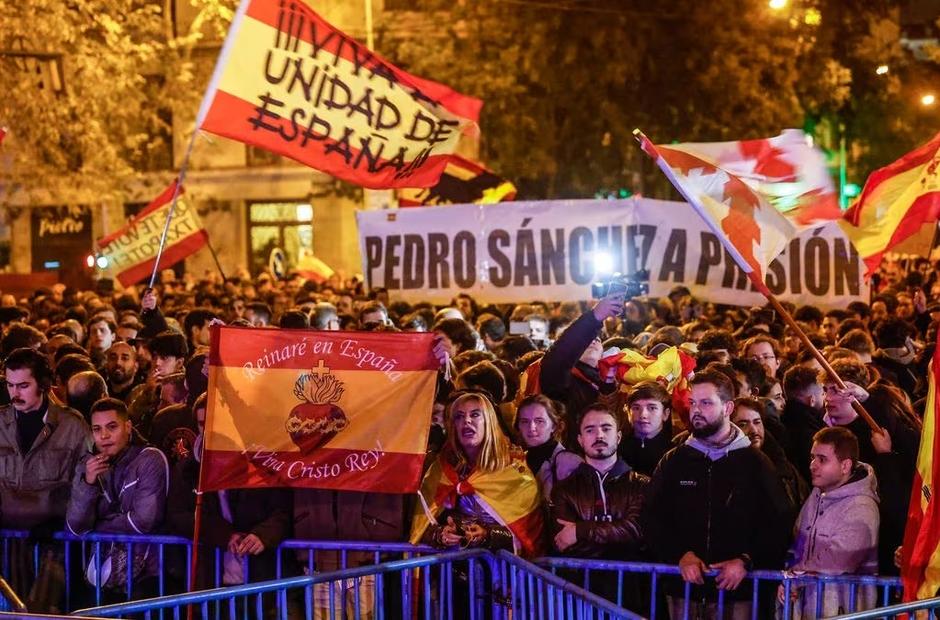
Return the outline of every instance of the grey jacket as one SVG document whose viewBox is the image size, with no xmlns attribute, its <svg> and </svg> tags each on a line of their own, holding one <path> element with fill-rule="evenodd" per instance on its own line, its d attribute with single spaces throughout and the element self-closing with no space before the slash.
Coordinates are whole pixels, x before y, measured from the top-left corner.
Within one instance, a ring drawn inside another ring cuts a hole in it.
<svg viewBox="0 0 940 620">
<path fill-rule="evenodd" d="M 124 534 L 144 534 L 154 532 L 163 522 L 168 487 L 169 469 L 166 458 L 159 449 L 149 446 L 131 444 L 117 459 L 110 469 L 99 476 L 96 484 L 90 486 L 85 480 L 85 467 L 89 454 L 76 466 L 66 519 L 68 528 L 73 534 L 82 535 L 91 531 Z"/>
<path fill-rule="evenodd" d="M 878 567 L 878 534 L 880 522 L 876 479 L 870 465 L 859 462 L 848 483 L 828 493 L 823 493 L 815 487 L 801 510 L 796 526 L 796 538 L 793 550 L 795 564 L 790 568 L 795 572 L 806 572 L 832 575 L 841 574 L 875 574 Z M 851 612 L 849 586 L 830 585 L 824 589 L 822 608 L 824 617 Z M 815 618 L 816 600 L 815 586 L 810 585 L 802 589 L 798 617 Z M 871 609 L 875 605 L 874 589 L 862 586 L 856 593 L 858 610 Z"/>
<path fill-rule="evenodd" d="M 0 525 L 9 528 L 28 528 L 64 517 L 69 497 L 71 476 L 76 465 L 87 450 L 91 440 L 89 429 L 83 418 L 76 411 L 50 402 L 44 420 L 44 427 L 26 454 L 21 455 L 17 435 L 16 415 L 11 404 L 0 408 Z"/>
</svg>

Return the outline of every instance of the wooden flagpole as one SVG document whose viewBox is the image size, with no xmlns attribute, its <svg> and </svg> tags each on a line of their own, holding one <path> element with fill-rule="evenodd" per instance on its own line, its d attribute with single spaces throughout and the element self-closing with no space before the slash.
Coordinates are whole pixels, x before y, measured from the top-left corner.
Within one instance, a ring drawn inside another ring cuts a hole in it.
<svg viewBox="0 0 940 620">
<path fill-rule="evenodd" d="M 783 319 L 787 326 L 793 329 L 804 345 L 812 352 L 813 356 L 836 386 L 840 389 L 846 390 L 847 386 L 837 374 L 823 355 L 816 347 L 795 320 L 775 296 L 763 287 L 758 287 L 771 304 L 774 309 Z M 881 428 L 858 400 L 853 398 L 852 405 L 857 414 L 863 418 L 873 432 L 883 432 Z"/>
</svg>

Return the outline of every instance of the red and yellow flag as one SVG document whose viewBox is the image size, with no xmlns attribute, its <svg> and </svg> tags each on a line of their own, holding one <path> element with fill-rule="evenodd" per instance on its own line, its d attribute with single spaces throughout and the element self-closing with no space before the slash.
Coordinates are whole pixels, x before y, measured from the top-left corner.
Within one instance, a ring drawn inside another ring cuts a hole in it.
<svg viewBox="0 0 940 620">
<path fill-rule="evenodd" d="M 866 263 L 869 275 L 877 269 L 883 254 L 906 239 L 917 233 L 924 224 L 936 222 L 940 216 L 940 132 L 932 140 L 889 165 L 872 173 L 867 180 L 860 196 L 845 213 L 840 225 Z"/>
<path fill-rule="evenodd" d="M 902 549 L 903 554 L 901 571 L 904 601 L 910 601 L 934 597 L 940 587 L 940 507 L 935 499 L 940 488 L 940 443 L 937 431 L 940 412 L 937 390 L 940 385 L 940 342 L 938 342 L 929 370 L 928 393 L 923 419 L 923 426 Z"/>
<path fill-rule="evenodd" d="M 481 506 L 502 525 L 508 528 L 513 536 L 515 551 L 527 557 L 534 557 L 541 552 L 544 525 L 540 493 L 537 482 L 523 459 L 514 457 L 510 465 L 497 472 L 472 471 L 467 479 L 460 481 L 457 473 L 446 456 L 446 449 L 434 462 L 425 475 L 421 486 L 419 504 L 413 519 L 410 539 L 412 543 L 418 543 L 431 523 L 429 515 L 437 518 L 444 510 L 456 507 L 458 495 L 473 495 Z"/>
<path fill-rule="evenodd" d="M 307 331 L 218 326 L 212 333 L 207 411 L 201 487 L 204 491 L 252 487 L 304 487 L 407 494 L 418 489 L 426 447 L 439 363 L 432 353 L 433 334 Z"/>
<path fill-rule="evenodd" d="M 325 21 L 312 9 L 309 0 L 242 0 L 233 20 L 196 122 L 198 128 L 274 152 L 366 188 L 430 187 L 437 182 L 465 129 L 473 131 L 483 102 L 458 93 L 445 86 L 407 74 Z"/>
<path fill-rule="evenodd" d="M 151 274 L 157 254 L 176 185 L 176 180 L 147 206 L 125 227 L 97 241 L 100 253 L 108 258 L 110 267 L 117 272 L 117 278 L 125 287 L 130 286 Z M 198 251 L 208 243 L 208 233 L 203 227 L 195 208 L 183 197 L 181 189 L 167 235 L 165 248 L 161 257 L 161 265 L 171 265 Z"/>
</svg>

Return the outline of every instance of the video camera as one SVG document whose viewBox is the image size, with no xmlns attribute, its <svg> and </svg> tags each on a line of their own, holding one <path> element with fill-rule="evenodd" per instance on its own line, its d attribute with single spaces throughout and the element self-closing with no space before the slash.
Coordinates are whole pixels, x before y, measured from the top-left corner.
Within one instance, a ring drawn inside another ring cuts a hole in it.
<svg viewBox="0 0 940 620">
<path fill-rule="evenodd" d="M 649 294 L 649 270 L 642 270 L 630 275 L 616 273 L 592 283 L 591 287 L 593 299 L 600 299 L 612 295 L 622 294 L 625 301 L 637 297 Z"/>
</svg>

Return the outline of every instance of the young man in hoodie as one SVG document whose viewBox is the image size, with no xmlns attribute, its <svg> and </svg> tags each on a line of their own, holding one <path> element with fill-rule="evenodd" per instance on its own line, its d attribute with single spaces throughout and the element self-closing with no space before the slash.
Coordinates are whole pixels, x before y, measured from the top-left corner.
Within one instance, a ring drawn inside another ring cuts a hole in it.
<svg viewBox="0 0 940 620">
<path fill-rule="evenodd" d="M 66 517 L 67 528 L 78 537 L 92 531 L 117 534 L 147 534 L 155 532 L 163 522 L 169 479 L 168 463 L 162 452 L 144 443 L 135 433 L 124 402 L 113 398 L 103 398 L 92 405 L 90 415 L 95 451 L 84 458 L 76 467 Z M 146 579 L 157 574 L 157 550 L 147 545 L 134 545 L 133 558 L 128 559 L 126 545 L 101 546 L 103 556 L 99 562 L 92 558 L 85 575 L 90 583 L 100 582 L 108 599 L 122 600 L 126 590 L 126 562 L 133 561 L 134 595 L 155 594 L 155 580 Z"/>
<path fill-rule="evenodd" d="M 670 602 L 671 618 L 682 618 L 685 604 L 692 620 L 717 618 L 718 589 L 725 590 L 724 609 L 726 618 L 742 619 L 751 617 L 750 586 L 741 584 L 750 568 L 772 569 L 781 567 L 792 522 L 792 510 L 771 463 L 730 420 L 734 407 L 734 386 L 726 374 L 704 369 L 690 380 L 690 436 L 683 444 L 671 450 L 663 457 L 652 478 L 644 523 L 651 547 L 663 563 L 678 564 L 683 581 L 693 584 L 689 602 L 683 599 L 684 585 L 674 580 L 663 585 Z M 710 569 L 719 571 L 717 577 L 706 582 L 704 573 Z"/>
<path fill-rule="evenodd" d="M 875 477 L 871 466 L 859 461 L 859 443 L 854 434 L 846 428 L 837 426 L 820 430 L 815 436 L 811 454 L 812 492 L 800 511 L 796 528 L 796 539 L 792 551 L 795 561 L 790 570 L 830 575 L 847 574 L 876 574 L 878 567 L 878 535 L 880 519 Z M 874 588 L 860 588 L 857 593 L 857 609 L 852 609 L 849 603 L 850 593 L 848 586 L 830 585 L 823 590 L 822 615 L 826 617 L 873 608 L 876 603 Z M 802 589 L 799 606 L 803 619 L 816 617 L 816 587 L 811 585 Z"/>
</svg>

